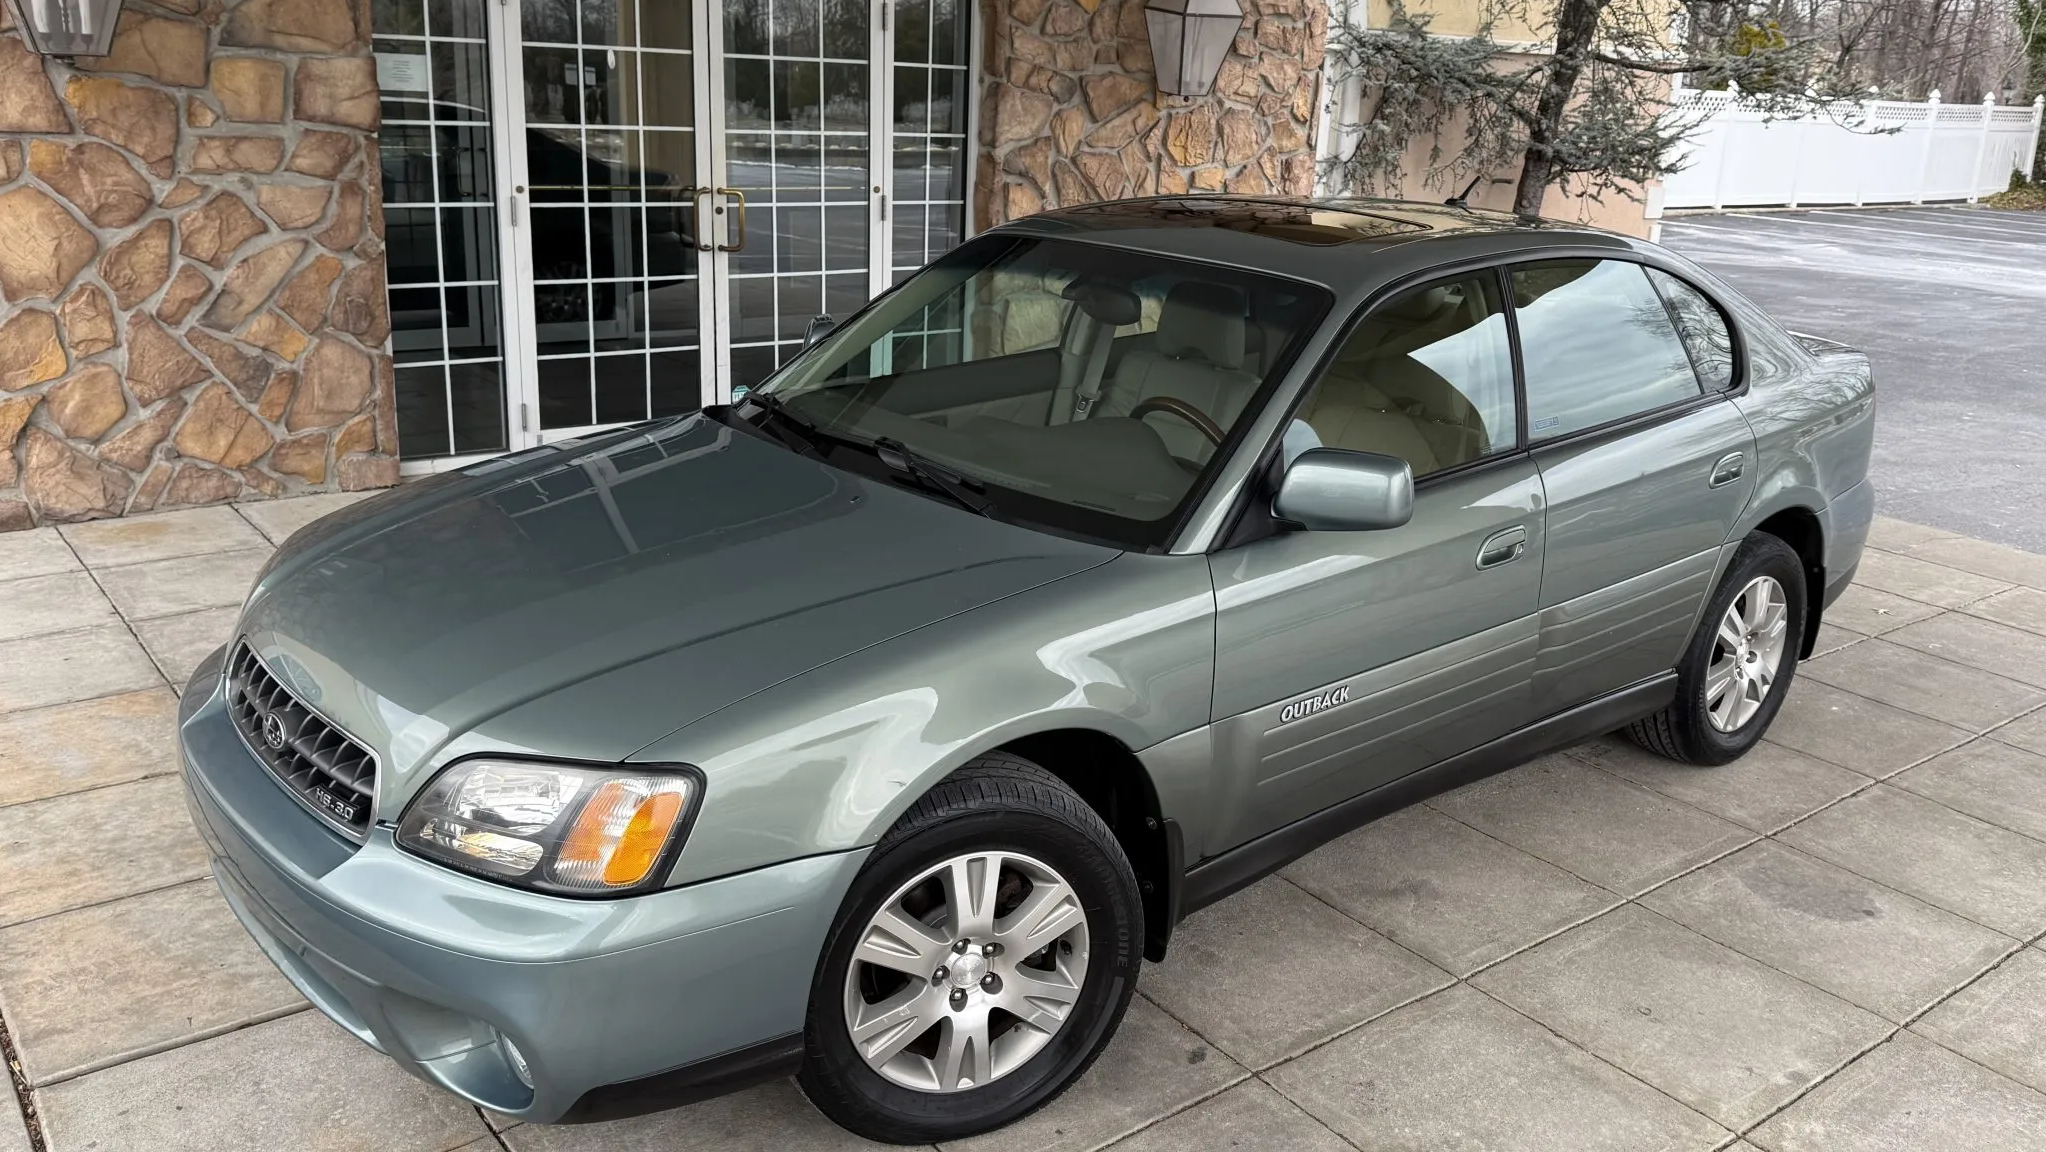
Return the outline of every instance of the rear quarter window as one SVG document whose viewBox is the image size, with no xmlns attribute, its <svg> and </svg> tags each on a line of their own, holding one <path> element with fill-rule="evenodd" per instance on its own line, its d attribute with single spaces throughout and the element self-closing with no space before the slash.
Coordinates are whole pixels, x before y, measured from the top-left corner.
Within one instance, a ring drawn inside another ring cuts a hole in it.
<svg viewBox="0 0 2046 1152">
<path fill-rule="evenodd" d="M 1699 290 L 1683 280 L 1659 269 L 1649 269 L 1648 274 L 1668 306 L 1679 336 L 1690 357 L 1701 383 L 1708 391 L 1722 391 L 1732 386 L 1735 378 L 1733 340 L 1728 320 L 1720 308 Z"/>
</svg>

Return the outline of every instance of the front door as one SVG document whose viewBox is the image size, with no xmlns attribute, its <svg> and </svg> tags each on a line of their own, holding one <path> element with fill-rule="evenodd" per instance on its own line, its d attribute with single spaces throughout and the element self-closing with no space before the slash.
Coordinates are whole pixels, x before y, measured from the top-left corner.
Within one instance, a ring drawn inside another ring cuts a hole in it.
<svg viewBox="0 0 2046 1152">
<path fill-rule="evenodd" d="M 399 429 L 408 468 L 428 468 L 727 400 L 793 354 L 815 315 L 842 317 L 961 236 L 965 211 L 966 8 L 955 0 L 545 0 L 375 0 L 376 53 L 384 96 L 383 167 Z"/>
<path fill-rule="evenodd" d="M 1418 478 L 1413 519 L 1398 529 L 1362 532 L 1287 532 L 1219 553 L 1211 561 L 1218 605 L 1214 706 L 1217 751 L 1244 792 L 1229 809 L 1241 814 L 1229 843 L 1240 842 L 1499 736 L 1527 722 L 1545 539 L 1542 483 L 1534 462 L 1521 450 L 1512 361 L 1498 275 L 1487 270 L 1403 292 L 1362 318 L 1298 409 L 1284 448 L 1330 447 L 1401 456 Z"/>
</svg>

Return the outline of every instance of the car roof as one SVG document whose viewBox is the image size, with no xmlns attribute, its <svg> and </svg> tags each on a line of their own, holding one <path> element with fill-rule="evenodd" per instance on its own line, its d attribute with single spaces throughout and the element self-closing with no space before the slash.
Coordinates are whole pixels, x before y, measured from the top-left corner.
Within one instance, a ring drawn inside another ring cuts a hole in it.
<svg viewBox="0 0 2046 1152">
<path fill-rule="evenodd" d="M 1345 295 L 1430 266 L 1549 248 L 1634 250 L 1645 245 L 1630 237 L 1589 226 L 1553 220 L 1530 220 L 1505 213 L 1430 203 L 1368 198 L 1319 198 L 1196 194 L 1107 201 L 1051 210 L 1002 225 L 993 232 L 1072 238 L 1245 267 L 1323 283 Z"/>
</svg>

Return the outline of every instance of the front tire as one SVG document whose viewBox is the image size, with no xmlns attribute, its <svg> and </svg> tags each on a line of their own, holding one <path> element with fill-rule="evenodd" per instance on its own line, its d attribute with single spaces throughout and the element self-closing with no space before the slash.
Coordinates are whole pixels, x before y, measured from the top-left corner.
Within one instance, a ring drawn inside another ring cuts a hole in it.
<svg viewBox="0 0 2046 1152">
<path fill-rule="evenodd" d="M 815 1106 L 847 1130 L 876 1141 L 925 1144 L 961 1138 L 1009 1123 L 1055 1098 L 1089 1066 L 1111 1037 L 1129 1003 L 1143 950 L 1141 899 L 1130 863 L 1100 817 L 1051 773 L 1020 757 L 997 753 L 978 758 L 937 784 L 887 832 L 853 884 L 826 941 L 810 997 L 800 1084 Z"/>
<path fill-rule="evenodd" d="M 1627 735 L 1641 746 L 1675 760 L 1698 765 L 1720 765 L 1736 759 L 1759 741 L 1779 710 L 1793 678 L 1804 633 L 1807 593 L 1803 562 L 1785 541 L 1759 531 L 1744 540 L 1707 604 L 1699 627 L 1678 666 L 1679 681 L 1675 700 L 1661 712 L 1628 726 Z"/>
</svg>

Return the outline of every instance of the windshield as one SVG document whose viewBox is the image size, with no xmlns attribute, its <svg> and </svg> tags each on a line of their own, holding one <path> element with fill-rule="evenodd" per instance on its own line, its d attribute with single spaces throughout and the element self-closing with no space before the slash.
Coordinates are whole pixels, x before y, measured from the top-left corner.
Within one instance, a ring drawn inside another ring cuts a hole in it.
<svg viewBox="0 0 2046 1152">
<path fill-rule="evenodd" d="M 1236 269 L 1063 240 L 995 236 L 969 242 L 923 270 L 798 359 L 761 390 L 776 399 L 741 411 L 765 426 L 783 418 L 831 462 L 953 499 L 977 511 L 1140 550 L 1164 545 L 1210 470 L 1331 303 L 1320 288 Z M 962 498 L 956 480 L 988 507 Z"/>
</svg>

